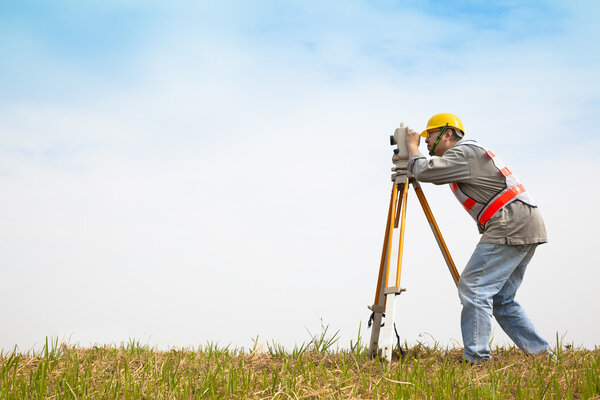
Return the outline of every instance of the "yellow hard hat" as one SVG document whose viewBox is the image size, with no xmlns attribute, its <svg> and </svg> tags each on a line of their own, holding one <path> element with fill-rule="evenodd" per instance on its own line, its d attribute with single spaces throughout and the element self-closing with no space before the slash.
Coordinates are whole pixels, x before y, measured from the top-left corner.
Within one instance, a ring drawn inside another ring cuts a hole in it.
<svg viewBox="0 0 600 400">
<path fill-rule="evenodd" d="M 452 114 L 448 113 L 441 113 L 433 116 L 428 120 L 427 126 L 425 130 L 421 134 L 422 137 L 427 137 L 428 131 L 443 127 L 447 125 L 458 129 L 464 133 L 464 127 L 462 121 L 456 116 Z"/>
</svg>

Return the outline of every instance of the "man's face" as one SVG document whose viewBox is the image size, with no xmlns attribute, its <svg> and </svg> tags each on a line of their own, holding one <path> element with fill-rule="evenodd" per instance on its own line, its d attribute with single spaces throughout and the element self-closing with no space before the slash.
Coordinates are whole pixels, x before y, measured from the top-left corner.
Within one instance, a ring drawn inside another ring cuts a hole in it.
<svg viewBox="0 0 600 400">
<path fill-rule="evenodd" d="M 428 136 L 426 137 L 425 142 L 426 142 L 428 151 L 431 151 L 431 149 L 440 132 L 441 132 L 441 128 L 439 129 L 432 130 L 428 132 Z M 437 147 L 436 145 L 436 156 L 437 154 L 437 148 L 438 148 L 440 144 L 439 142 Z M 440 142 L 443 141 L 441 137 Z"/>
<path fill-rule="evenodd" d="M 440 157 L 450 148 L 454 145 L 454 141 L 452 139 L 452 131 L 449 129 L 447 129 L 442 136 L 439 141 L 435 149 L 434 155 Z M 425 140 L 429 152 L 431 149 L 441 131 L 441 127 L 437 129 L 431 130 Z"/>
</svg>

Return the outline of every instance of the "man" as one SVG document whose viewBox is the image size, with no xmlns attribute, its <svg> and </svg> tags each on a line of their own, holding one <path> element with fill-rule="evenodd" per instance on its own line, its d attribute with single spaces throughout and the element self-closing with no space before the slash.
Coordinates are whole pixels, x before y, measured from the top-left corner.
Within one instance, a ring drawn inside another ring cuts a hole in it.
<svg viewBox="0 0 600 400">
<path fill-rule="evenodd" d="M 411 129 L 407 130 L 406 142 L 410 157 L 408 167 L 417 180 L 437 184 L 450 184 L 451 189 L 467 211 L 475 220 L 482 237 L 459 279 L 458 292 L 463 307 L 461 315 L 461 328 L 464 345 L 463 357 L 466 361 L 478 364 L 490 360 L 491 317 L 492 313 L 501 327 L 519 348 L 528 354 L 551 353 L 549 345 L 538 333 L 520 305 L 514 298 L 523 278 L 527 265 L 531 259 L 538 244 L 547 242 L 545 227 L 541 215 L 532 198 L 509 168 L 492 152 L 472 140 L 463 139 L 465 131 L 461 120 L 451 113 L 436 114 L 428 121 L 427 128 L 421 134 Z M 431 158 L 427 159 L 418 149 L 420 136 L 424 137 Z"/>
</svg>

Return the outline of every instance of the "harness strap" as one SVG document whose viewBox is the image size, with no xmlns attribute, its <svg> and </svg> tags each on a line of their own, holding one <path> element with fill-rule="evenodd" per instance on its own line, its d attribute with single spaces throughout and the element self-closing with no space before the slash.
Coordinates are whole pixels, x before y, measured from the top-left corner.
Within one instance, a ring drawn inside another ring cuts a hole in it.
<svg viewBox="0 0 600 400">
<path fill-rule="evenodd" d="M 516 200 L 520 200 L 532 206 L 536 206 L 529 194 L 518 179 L 502 161 L 490 150 L 478 144 L 474 141 L 466 141 L 458 145 L 472 145 L 483 149 L 486 157 L 493 161 L 494 165 L 505 179 L 506 187 L 494 197 L 486 203 L 479 203 L 461 190 L 457 182 L 449 183 L 450 188 L 463 207 L 471 216 L 476 221 L 480 227 L 485 228 L 486 223 L 491 219 L 494 214 L 506 205 Z"/>
<path fill-rule="evenodd" d="M 500 209 L 511 200 L 518 195 L 525 192 L 525 190 L 522 184 L 520 184 L 510 188 L 496 199 L 490 204 L 488 206 L 482 214 L 479 220 L 480 225 L 485 226 L 486 222 Z"/>
</svg>

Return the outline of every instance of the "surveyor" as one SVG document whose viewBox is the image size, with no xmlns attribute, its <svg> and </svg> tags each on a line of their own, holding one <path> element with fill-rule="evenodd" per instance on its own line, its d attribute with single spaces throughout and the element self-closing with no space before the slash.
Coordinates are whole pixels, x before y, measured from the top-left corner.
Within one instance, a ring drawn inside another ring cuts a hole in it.
<svg viewBox="0 0 600 400">
<path fill-rule="evenodd" d="M 463 358 L 468 362 L 479 364 L 490 360 L 491 316 L 495 317 L 501 327 L 519 348 L 529 354 L 547 352 L 551 354 L 548 342 L 541 337 L 519 303 L 515 299 L 515 294 L 521 283 L 527 266 L 535 252 L 537 245 L 547 242 L 545 227 L 540 212 L 530 194 L 510 169 L 491 151 L 474 141 L 464 137 L 465 131 L 462 121 L 454 114 L 442 113 L 429 118 L 426 129 L 420 134 L 412 129 L 407 130 L 406 142 L 410 156 L 408 168 L 418 181 L 438 184 L 449 184 L 450 188 L 459 201 L 476 222 L 481 238 L 460 277 L 458 285 L 458 294 L 462 304 L 461 327 L 464 346 Z M 425 140 L 431 158 L 426 158 L 418 149 L 421 135 Z"/>
</svg>

